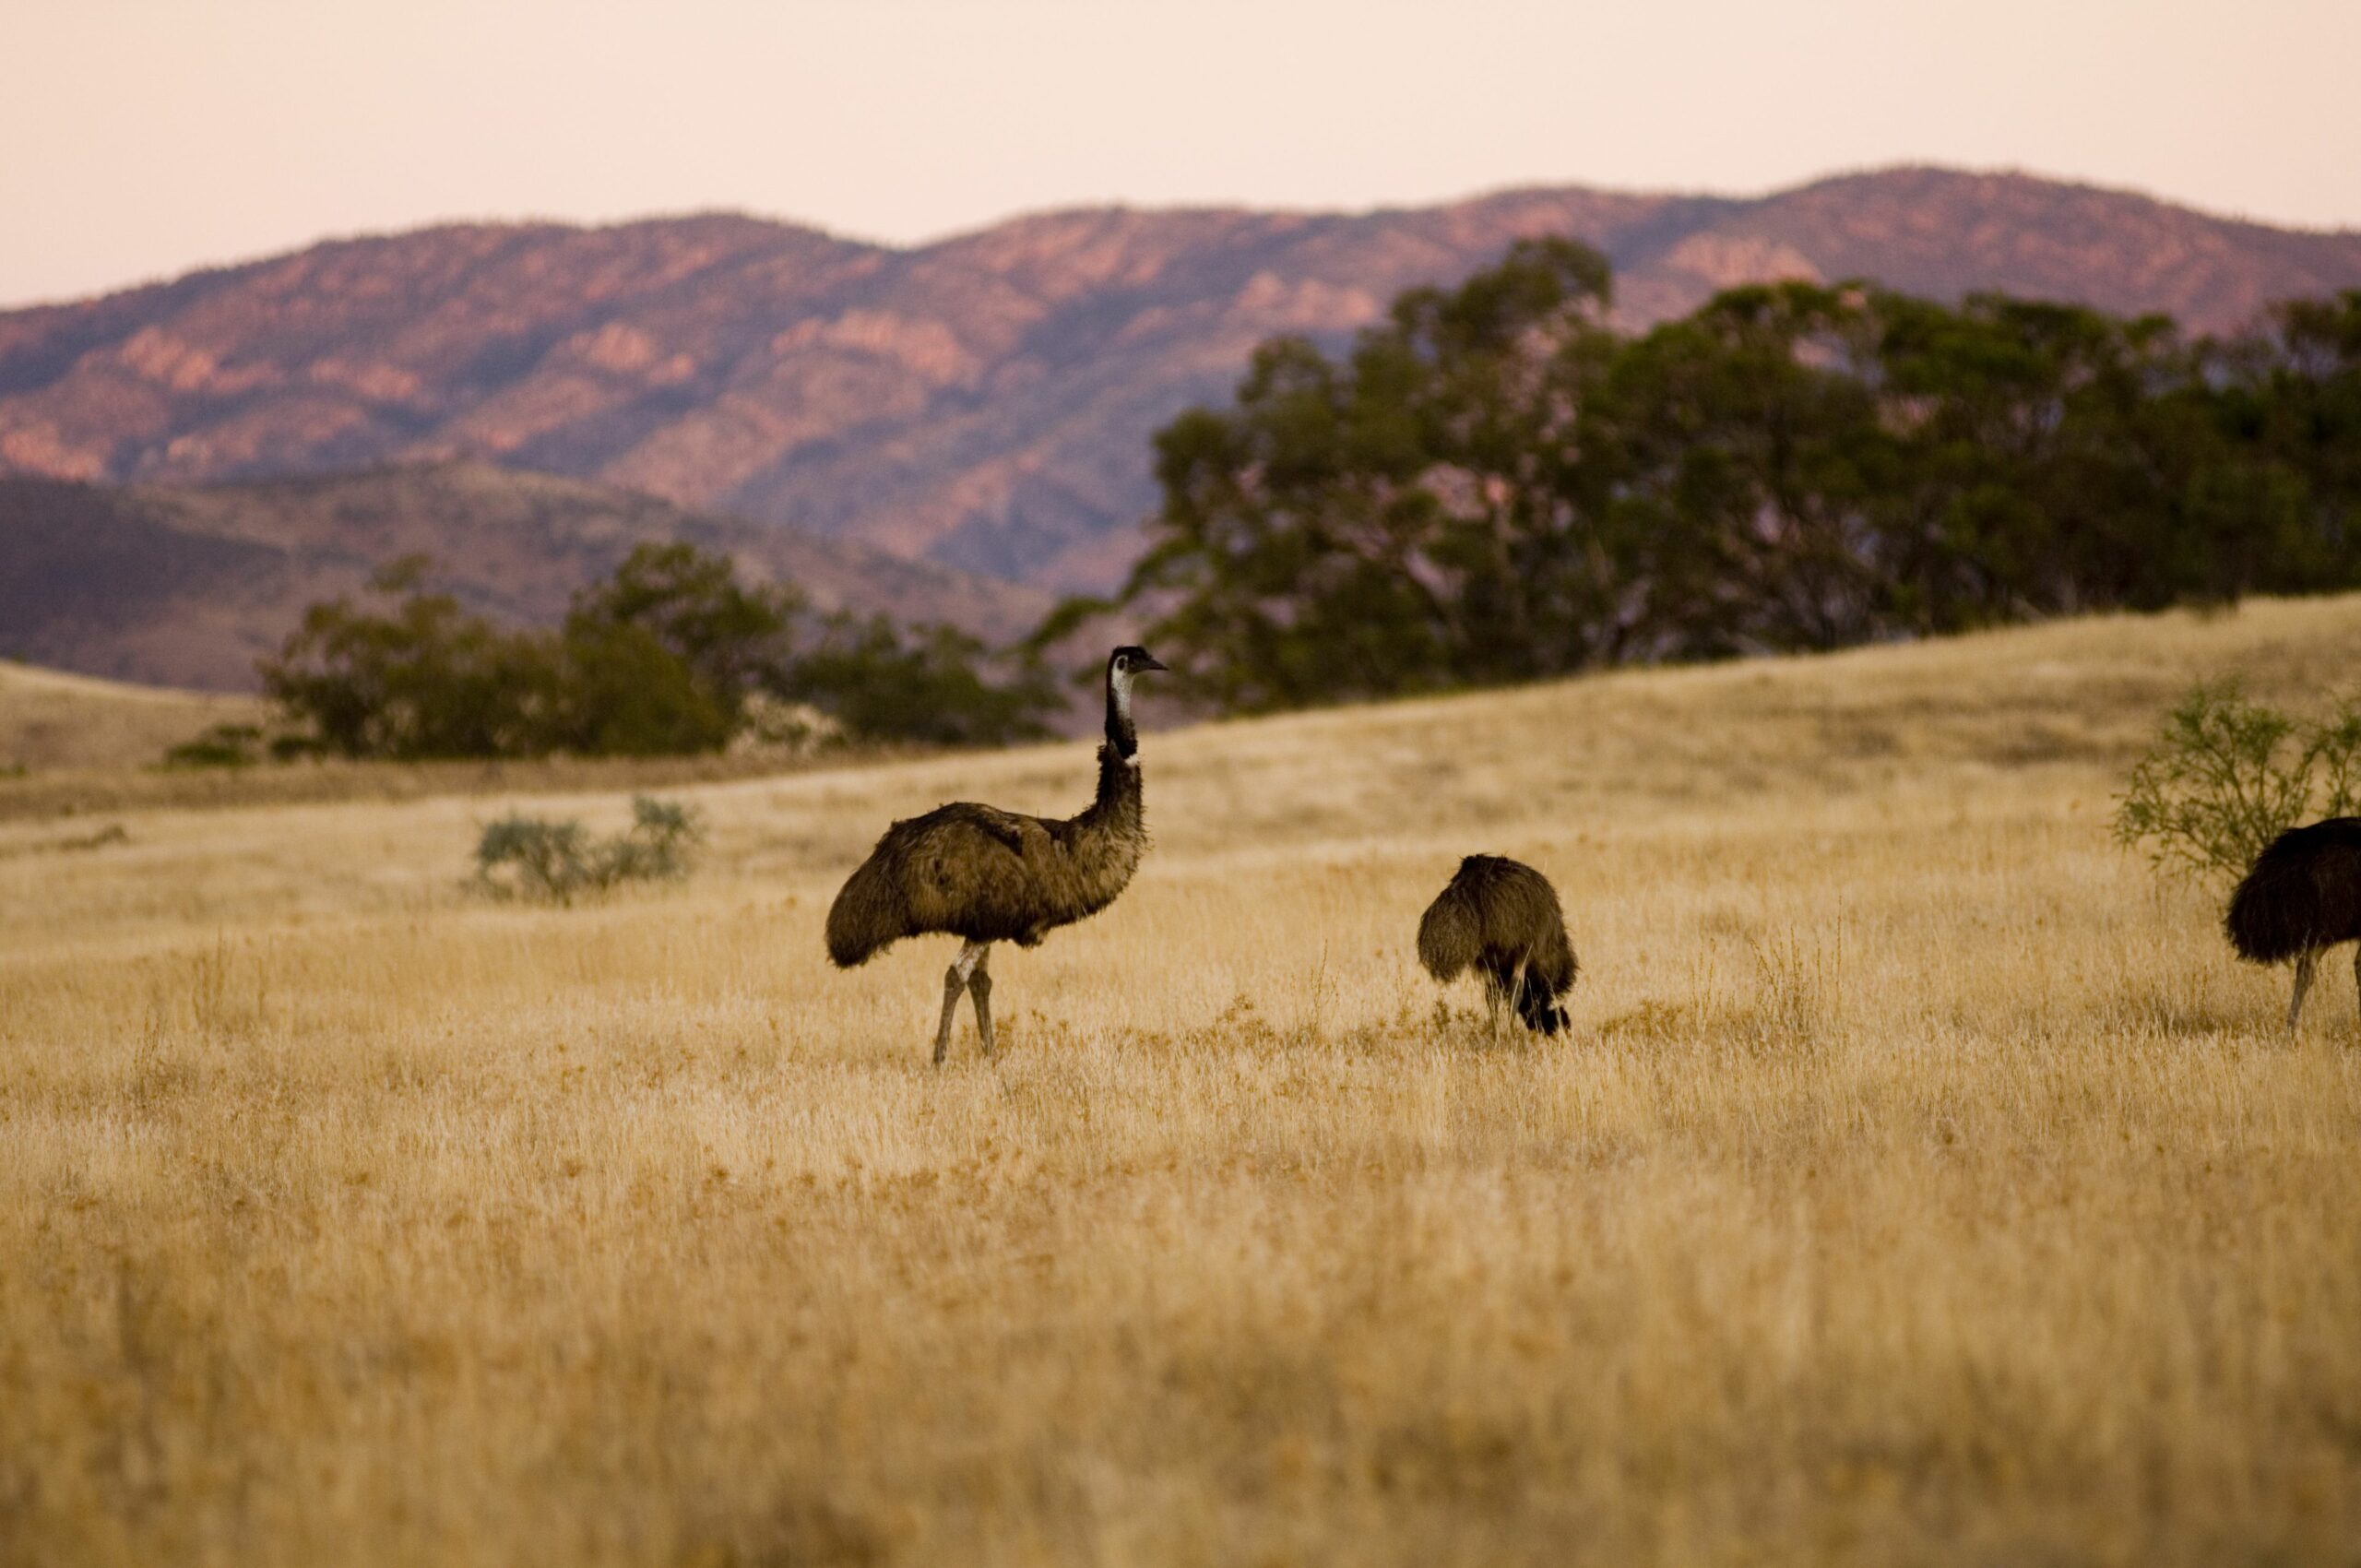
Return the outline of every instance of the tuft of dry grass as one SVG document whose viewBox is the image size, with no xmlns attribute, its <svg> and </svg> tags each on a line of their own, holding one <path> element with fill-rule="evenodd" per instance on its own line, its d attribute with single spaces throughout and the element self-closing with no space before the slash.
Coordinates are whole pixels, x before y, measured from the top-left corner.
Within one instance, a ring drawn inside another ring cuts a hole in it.
<svg viewBox="0 0 2361 1568">
<path fill-rule="evenodd" d="M 1091 777 L 1078 745 L 700 787 L 711 868 L 687 885 L 565 912 L 483 905 L 460 888 L 481 799 L 129 813 L 124 838 L 66 853 L 60 824 L 0 824 L 0 1558 L 24 1562 L 777 1563 L 2324 1561 L 2361 1538 L 2361 1027 L 2344 990 L 2291 1042 L 2277 1030 L 2284 979 L 2232 963 L 2207 890 L 2158 883 L 2106 838 L 2111 783 L 2188 676 L 2242 670 L 2265 695 L 2303 696 L 2356 668 L 2361 600 L 2255 605 L 2232 617 L 2100 621 L 1826 659 L 1651 673 L 1148 735 L 1143 746 L 1156 849 L 1122 900 L 1033 953 L 996 953 L 1003 1054 L 925 1066 L 943 944 L 835 974 L 818 941 L 827 897 L 889 819 L 955 797 L 1070 811 Z M 1468 849 L 1516 854 L 1553 874 L 1584 965 L 1560 1042 L 1488 1042 L 1473 990 L 1439 1000 L 1410 953 L 1418 912 Z M 535 807 L 619 823 L 621 800 L 588 794 Z"/>
</svg>

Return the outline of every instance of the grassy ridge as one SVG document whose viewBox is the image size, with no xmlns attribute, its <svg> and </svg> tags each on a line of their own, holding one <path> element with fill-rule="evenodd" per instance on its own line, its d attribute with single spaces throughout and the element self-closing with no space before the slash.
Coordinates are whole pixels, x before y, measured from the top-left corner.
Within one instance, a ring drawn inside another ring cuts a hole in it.
<svg viewBox="0 0 2361 1568">
<path fill-rule="evenodd" d="M 264 707 L 256 699 L 125 684 L 0 660 L 0 771 L 128 769 L 157 763 L 168 747 L 187 740 L 215 722 L 258 722 Z"/>
<path fill-rule="evenodd" d="M 689 886 L 567 913 L 480 906 L 458 891 L 481 798 L 130 814 L 125 841 L 69 852 L 58 823 L 0 823 L 0 1559 L 214 1562 L 1175 1562 L 2319 1561 L 2361 1538 L 2361 1063 L 2352 989 L 2335 987 L 2292 1045 L 2277 1030 L 2284 980 L 2230 961 L 2209 891 L 2162 885 L 2106 841 L 2109 790 L 2165 700 L 2193 674 L 2247 671 L 2265 695 L 2303 702 L 2361 668 L 2361 599 L 2077 624 L 1805 660 L 1648 673 L 1145 736 L 1151 859 L 1114 908 L 1031 953 L 997 956 L 1003 1058 L 923 1065 L 944 944 L 914 944 L 848 976 L 826 968 L 817 928 L 833 887 L 889 819 L 955 796 L 1062 812 L 1087 794 L 1088 752 L 1078 745 L 699 787 L 715 849 Z M 1438 1003 L 1409 954 L 1418 911 L 1469 849 L 1527 857 L 1557 877 L 1584 965 L 1566 1044 L 1485 1044 L 1472 991 Z M 622 802 L 594 794 L 536 806 L 620 820 Z"/>
</svg>

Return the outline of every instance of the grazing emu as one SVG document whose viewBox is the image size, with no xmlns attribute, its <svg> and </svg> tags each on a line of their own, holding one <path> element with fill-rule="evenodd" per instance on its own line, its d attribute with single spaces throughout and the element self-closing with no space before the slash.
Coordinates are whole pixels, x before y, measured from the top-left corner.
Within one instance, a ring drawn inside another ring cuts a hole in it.
<svg viewBox="0 0 2361 1568">
<path fill-rule="evenodd" d="M 993 1051 L 987 961 L 991 944 L 1003 940 L 1033 947 L 1051 930 L 1088 917 L 1109 905 L 1130 882 L 1147 843 L 1130 687 L 1137 673 L 1167 669 L 1140 647 L 1114 648 L 1105 668 L 1106 741 L 1099 750 L 1097 792 L 1090 807 L 1068 820 L 1043 819 L 972 802 L 955 802 L 892 825 L 840 891 L 829 913 L 825 933 L 830 956 L 840 968 L 858 966 L 902 937 L 938 932 L 958 935 L 965 944 L 947 973 L 932 1062 L 943 1062 L 960 994 L 971 994 L 981 1050 Z"/>
<path fill-rule="evenodd" d="M 1530 1030 L 1553 1036 L 1567 1021 L 1560 1001 L 1574 983 L 1578 968 L 1555 889 L 1540 873 L 1514 860 L 1481 854 L 1465 857 L 1452 881 L 1426 910 L 1418 931 L 1418 950 L 1423 965 L 1438 980 L 1447 984 L 1471 967 L 1480 970 L 1494 1022 L 1505 999 Z"/>
<path fill-rule="evenodd" d="M 2320 951 L 2361 937 L 2361 818 L 2339 817 L 2283 832 L 2260 853 L 2231 897 L 2225 922 L 2229 938 L 2242 959 L 2267 964 L 2295 959 L 2294 991 L 2288 1015 L 2288 1030 L 2296 1030 Z M 2355 956 L 2356 985 L 2361 985 L 2361 955 Z"/>
</svg>

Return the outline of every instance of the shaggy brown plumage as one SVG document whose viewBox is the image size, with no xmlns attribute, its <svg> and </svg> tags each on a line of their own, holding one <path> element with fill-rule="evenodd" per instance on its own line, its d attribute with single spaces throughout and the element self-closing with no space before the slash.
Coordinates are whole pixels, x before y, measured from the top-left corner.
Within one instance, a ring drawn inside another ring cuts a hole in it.
<svg viewBox="0 0 2361 1568">
<path fill-rule="evenodd" d="M 1097 796 L 1084 812 L 1068 819 L 1044 819 L 973 802 L 955 802 L 891 825 L 870 857 L 845 884 L 829 914 L 826 934 L 831 957 L 840 967 L 855 967 L 904 937 L 940 932 L 979 943 L 1008 941 L 1029 948 L 1052 930 L 1100 911 L 1128 885 L 1146 845 L 1138 768 L 1102 745 Z"/>
<path fill-rule="evenodd" d="M 2361 940 L 2361 818 L 2341 817 L 2283 832 L 2260 854 L 2233 894 L 2225 919 L 2225 932 L 2240 957 L 2258 964 L 2296 960 L 2295 992 L 2288 1020 L 2290 1030 L 2296 1027 L 2319 952 L 2344 942 Z M 2361 956 L 2356 956 L 2356 985 L 2361 987 Z"/>
<path fill-rule="evenodd" d="M 1422 965 L 1440 981 L 1447 984 L 1472 968 L 1479 971 L 1493 1006 L 1505 999 L 1529 1029 L 1553 1036 L 1566 1022 L 1560 1001 L 1574 982 L 1579 966 L 1565 928 L 1560 899 L 1547 878 L 1528 865 L 1502 857 L 1471 854 L 1422 916 L 1417 945 Z"/>
<path fill-rule="evenodd" d="M 1141 647 L 1124 647 L 1111 652 L 1107 670 L 1107 738 L 1098 754 L 1098 786 L 1093 803 L 1071 819 L 1045 819 L 972 802 L 955 802 L 892 825 L 844 885 L 829 911 L 825 935 L 831 959 L 840 968 L 860 965 L 902 938 L 931 933 L 957 934 L 967 945 L 945 977 L 945 1003 L 934 1058 L 943 1061 L 958 995 L 964 991 L 973 995 L 982 1048 L 991 1051 L 988 946 L 1002 940 L 1033 947 L 1051 930 L 1085 919 L 1109 905 L 1129 884 L 1147 846 L 1136 737 L 1129 705 L 1130 680 L 1141 671 L 1165 669 Z"/>
</svg>

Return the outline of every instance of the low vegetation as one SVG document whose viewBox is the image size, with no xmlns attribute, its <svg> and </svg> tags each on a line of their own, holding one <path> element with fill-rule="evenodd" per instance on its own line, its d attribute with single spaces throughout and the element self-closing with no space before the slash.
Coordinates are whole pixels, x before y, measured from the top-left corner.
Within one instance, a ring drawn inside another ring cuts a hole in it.
<svg viewBox="0 0 2361 1568">
<path fill-rule="evenodd" d="M 631 883 L 674 881 L 687 874 L 693 852 L 705 837 L 694 811 L 682 803 L 642 795 L 632 800 L 632 826 L 616 836 L 596 837 L 579 820 L 558 821 L 513 814 L 485 826 L 477 845 L 476 885 L 493 896 L 569 905 L 581 897 L 609 892 Z"/>
<path fill-rule="evenodd" d="M 2232 678 L 2197 683 L 2166 715 L 2155 742 L 2131 770 L 2114 821 L 2118 842 L 2144 849 L 2158 867 L 2223 881 L 2242 874 L 2264 848 L 2287 828 L 2324 817 L 2349 815 L 2361 807 L 2361 699 L 2347 699 L 2325 719 L 2305 719 L 2247 696 L 2239 682 Z"/>
<path fill-rule="evenodd" d="M 925 1064 L 946 945 L 914 942 L 852 973 L 832 971 L 819 940 L 829 897 L 888 821 L 963 796 L 1053 814 L 1079 805 L 1080 744 L 677 789 L 712 835 L 696 875 L 657 898 L 490 904 L 464 885 L 480 797 L 115 814 L 129 839 L 91 853 L 26 852 L 85 827 L 0 823 L 0 1553 L 24 1562 L 317 1563 L 1484 1562 L 2299 1562 L 2341 1561 L 2361 1536 L 2361 1033 L 2350 984 L 2323 985 L 2291 1041 L 2282 979 L 2232 959 L 2213 888 L 2157 878 L 2108 833 L 2121 781 L 2192 681 L 2243 671 L 2248 701 L 2304 714 L 2361 665 L 2361 599 L 2070 623 L 1820 658 L 1617 675 L 1154 734 L 1145 780 L 1156 850 L 1116 906 L 1003 967 L 1000 1056 Z M 1438 992 L 1413 951 L 1419 911 L 1469 850 L 1513 855 L 1551 876 L 1584 966 L 1556 1040 L 1486 1043 L 1473 986 Z M 602 824 L 623 801 L 558 780 L 516 811 Z"/>
<path fill-rule="evenodd" d="M 255 723 L 226 722 L 214 724 L 195 737 L 166 749 L 162 765 L 172 768 L 250 767 L 263 761 L 267 741 L 265 726 Z"/>
<path fill-rule="evenodd" d="M 792 588 L 742 584 L 730 559 L 682 543 L 640 545 L 606 579 L 581 591 L 558 629 L 503 627 L 430 586 L 431 563 L 416 557 L 389 564 L 374 581 L 390 608 L 338 600 L 314 605 L 279 652 L 259 667 L 265 689 L 291 727 L 272 744 L 277 755 L 314 753 L 382 760 L 677 755 L 718 752 L 743 734 L 761 702 L 809 705 L 858 738 L 996 743 L 1039 735 L 1054 696 L 1043 677 L 1030 672 L 1002 685 L 979 671 L 982 645 L 947 627 L 908 634 L 882 619 L 827 618 L 814 628 Z"/>
</svg>

